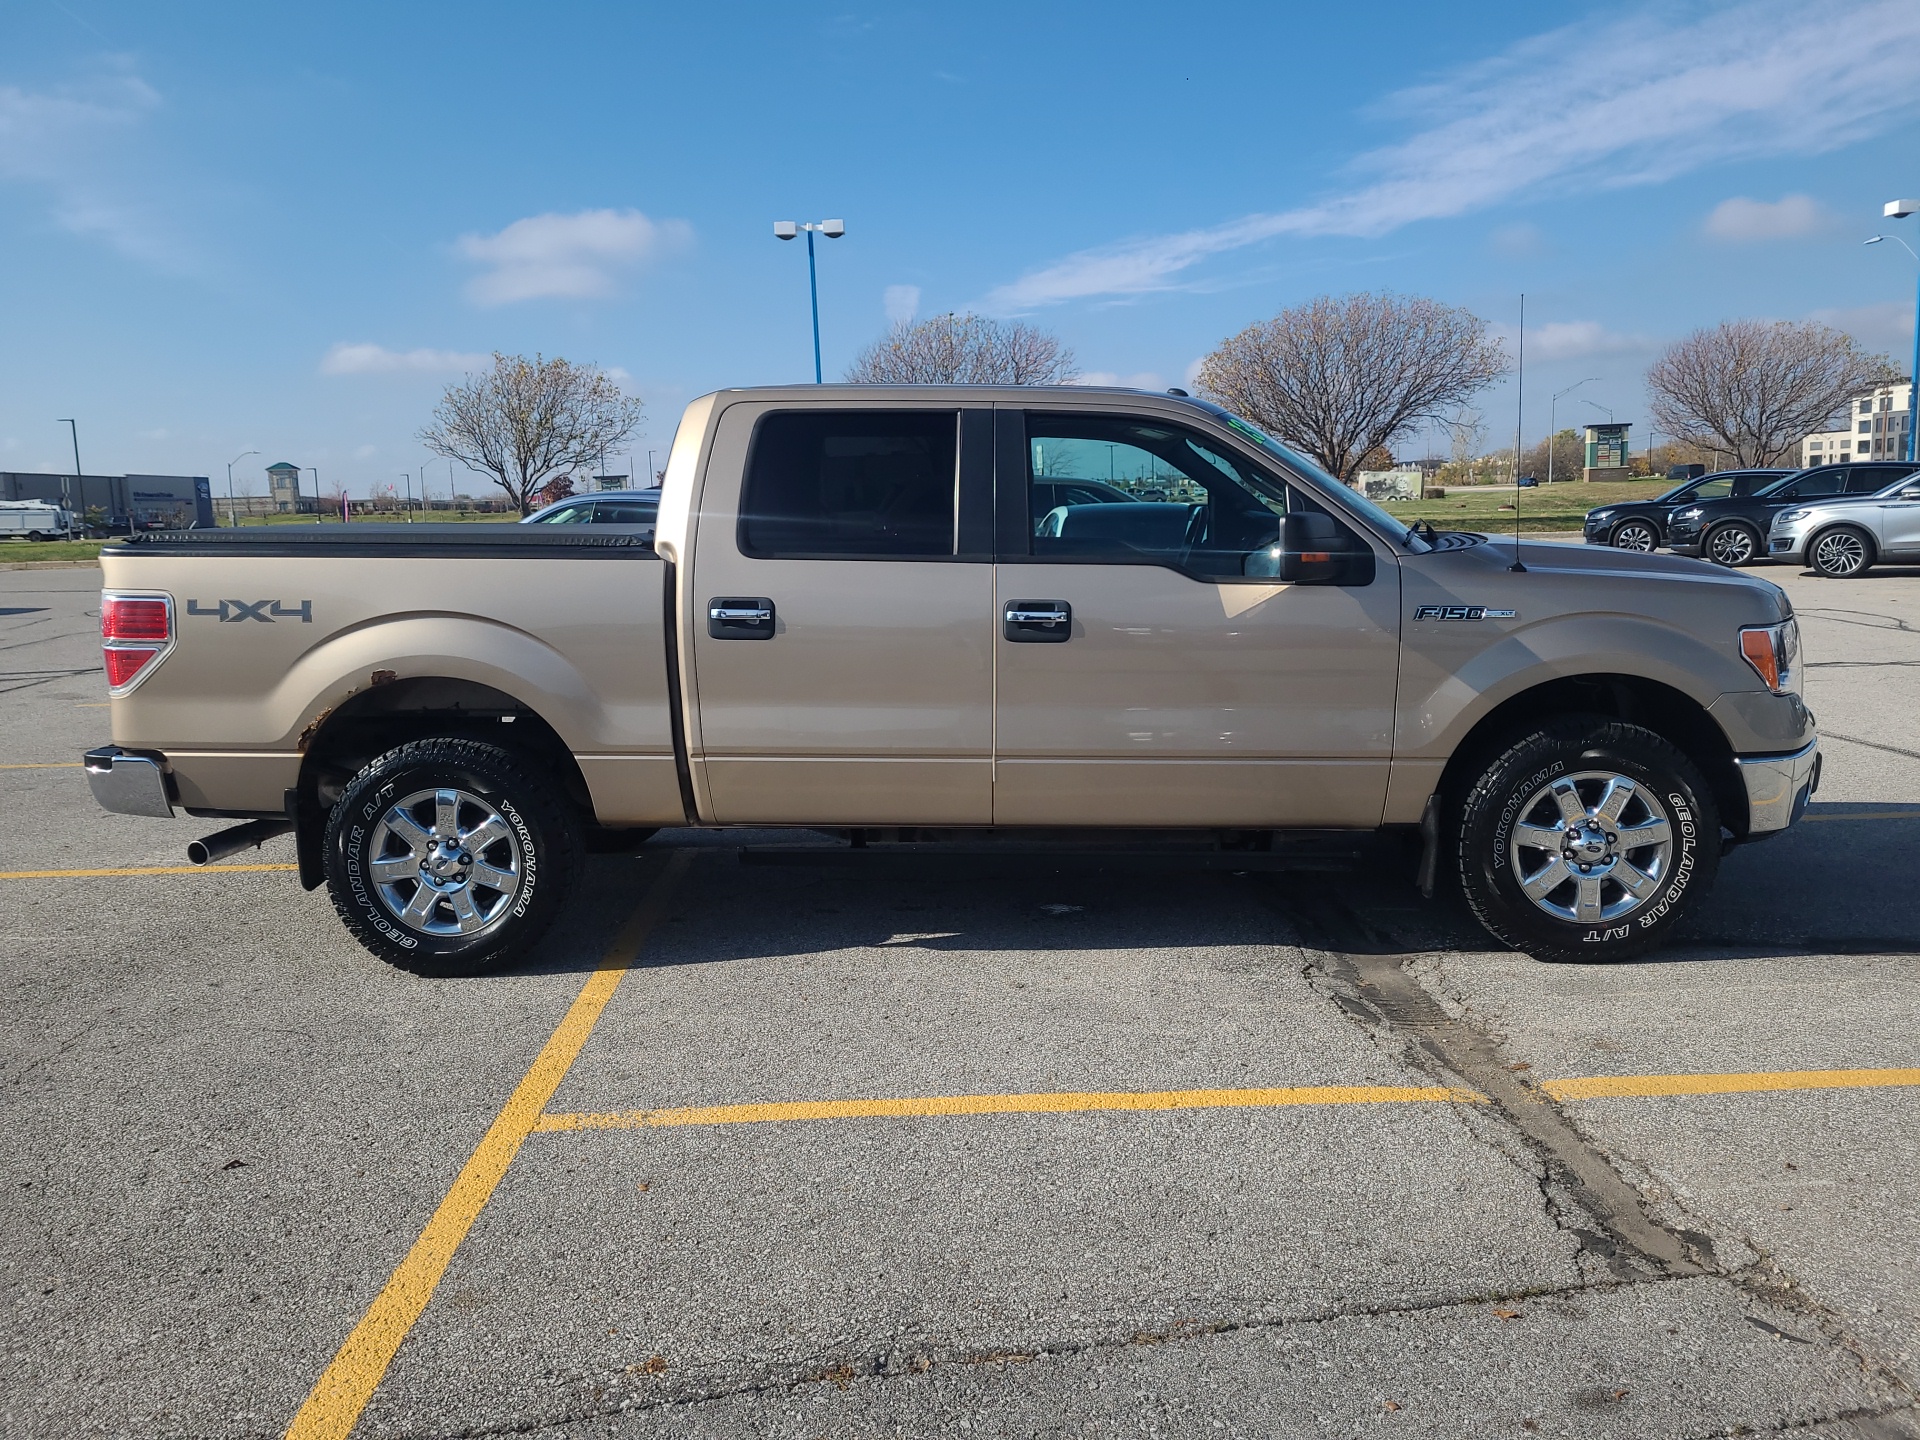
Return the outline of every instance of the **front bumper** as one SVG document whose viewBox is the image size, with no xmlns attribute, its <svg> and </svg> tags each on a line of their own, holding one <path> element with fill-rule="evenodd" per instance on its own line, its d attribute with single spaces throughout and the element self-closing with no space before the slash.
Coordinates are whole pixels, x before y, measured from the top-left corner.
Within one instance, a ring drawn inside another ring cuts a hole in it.
<svg viewBox="0 0 1920 1440">
<path fill-rule="evenodd" d="M 1701 532 L 1676 532 L 1669 530 L 1666 547 L 1672 553 L 1696 558 L 1701 555 L 1704 536 Z"/>
<path fill-rule="evenodd" d="M 1770 531 L 1768 539 L 1767 555 L 1771 559 L 1799 563 L 1804 561 L 1806 530 L 1799 527 L 1791 529 Z"/>
<path fill-rule="evenodd" d="M 94 798 L 105 809 L 111 812 L 160 818 L 173 818 L 174 810 L 162 761 L 158 756 L 128 752 L 116 746 L 104 746 L 84 753 L 83 764 Z"/>
<path fill-rule="evenodd" d="M 1822 762 L 1817 737 L 1800 750 L 1778 755 L 1735 757 L 1735 764 L 1746 790 L 1749 813 L 1748 839 L 1785 830 L 1800 819 L 1819 784 Z"/>
</svg>

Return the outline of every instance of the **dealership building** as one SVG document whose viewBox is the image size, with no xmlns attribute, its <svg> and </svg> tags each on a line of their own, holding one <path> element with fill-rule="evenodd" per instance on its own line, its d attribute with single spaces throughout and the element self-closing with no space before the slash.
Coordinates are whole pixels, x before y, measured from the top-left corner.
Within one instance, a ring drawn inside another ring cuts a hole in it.
<svg viewBox="0 0 1920 1440">
<path fill-rule="evenodd" d="M 216 523 L 208 477 L 133 474 L 121 476 L 91 475 L 79 476 L 40 473 L 0 472 L 0 500 L 38 500 L 63 505 L 80 517 L 97 508 L 110 522 L 127 521 L 135 529 L 212 528 Z"/>
</svg>

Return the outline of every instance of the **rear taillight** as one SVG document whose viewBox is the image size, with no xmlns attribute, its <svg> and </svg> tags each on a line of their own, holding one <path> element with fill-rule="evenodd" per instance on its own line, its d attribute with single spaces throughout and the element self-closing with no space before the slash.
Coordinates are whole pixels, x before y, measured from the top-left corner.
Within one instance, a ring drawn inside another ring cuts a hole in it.
<svg viewBox="0 0 1920 1440">
<path fill-rule="evenodd" d="M 103 656 L 111 696 L 127 694 L 173 647 L 173 605 L 170 596 L 103 593 L 101 608 Z"/>
</svg>

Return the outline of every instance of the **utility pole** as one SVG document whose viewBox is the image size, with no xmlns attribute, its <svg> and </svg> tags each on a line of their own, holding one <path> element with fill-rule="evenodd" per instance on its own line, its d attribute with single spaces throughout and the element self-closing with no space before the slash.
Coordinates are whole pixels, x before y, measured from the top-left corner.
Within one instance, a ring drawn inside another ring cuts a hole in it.
<svg viewBox="0 0 1920 1440">
<path fill-rule="evenodd" d="M 229 484 L 230 514 L 230 528 L 237 528 L 237 513 L 232 470 L 235 463 L 249 455 L 257 455 L 261 453 L 256 450 L 248 450 L 227 463 L 227 473 Z M 297 493 L 297 474 L 296 470 L 296 495 Z"/>
<path fill-rule="evenodd" d="M 58 420 L 56 423 L 66 423 L 70 426 L 74 458 L 74 488 L 79 491 L 82 504 L 84 505 L 84 484 L 77 442 L 77 423 L 72 418 Z M 71 498 L 63 482 L 63 508 L 71 514 L 73 509 Z"/>
</svg>

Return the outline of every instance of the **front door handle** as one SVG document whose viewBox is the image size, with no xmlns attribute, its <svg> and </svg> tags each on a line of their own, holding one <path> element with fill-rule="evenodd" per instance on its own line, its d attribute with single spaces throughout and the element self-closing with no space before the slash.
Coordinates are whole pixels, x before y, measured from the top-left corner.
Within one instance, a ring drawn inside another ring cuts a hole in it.
<svg viewBox="0 0 1920 1440">
<path fill-rule="evenodd" d="M 762 597 L 717 597 L 708 602 L 708 634 L 713 639 L 771 639 L 776 631 L 776 614 L 773 600 Z"/>
<path fill-rule="evenodd" d="M 1065 643 L 1071 636 L 1072 607 L 1066 602 L 1053 600 L 1016 600 L 1007 603 L 1003 616 L 1003 635 L 1007 640 L 1018 643 Z"/>
</svg>

